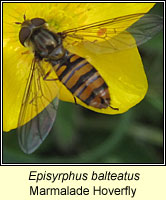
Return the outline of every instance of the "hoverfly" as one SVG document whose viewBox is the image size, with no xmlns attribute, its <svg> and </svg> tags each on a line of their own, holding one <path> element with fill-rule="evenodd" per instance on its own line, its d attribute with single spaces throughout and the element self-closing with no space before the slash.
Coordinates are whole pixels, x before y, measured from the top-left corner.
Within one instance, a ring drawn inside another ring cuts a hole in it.
<svg viewBox="0 0 166 200">
<path fill-rule="evenodd" d="M 25 14 L 23 23 L 16 22 L 16 24 L 20 24 L 21 28 L 19 34 L 19 42 L 25 47 L 31 47 L 33 51 L 34 55 L 31 65 L 19 116 L 18 125 L 18 138 L 21 149 L 26 153 L 31 153 L 36 150 L 46 137 L 52 127 L 55 120 L 58 104 L 58 93 L 52 103 L 44 94 L 42 87 L 43 84 L 49 91 L 49 86 L 47 85 L 49 76 L 52 71 L 47 71 L 45 74 L 42 63 L 44 61 L 51 65 L 51 68 L 56 74 L 58 78 L 57 80 L 62 82 L 63 84 L 73 95 L 75 102 L 79 99 L 87 105 L 100 109 L 110 108 L 118 111 L 120 109 L 111 105 L 111 97 L 109 92 L 107 83 L 95 68 L 84 58 L 77 55 L 73 54 L 66 49 L 63 44 L 64 42 L 72 41 L 83 42 L 85 47 L 97 53 L 111 53 L 131 48 L 141 44 L 152 38 L 157 33 L 162 29 L 162 18 L 155 15 L 146 15 L 143 13 L 136 13 L 138 14 L 133 14 L 106 20 L 68 30 L 61 32 L 52 32 L 48 27 L 45 19 L 40 18 L 26 19 Z M 25 118 L 28 114 L 28 109 L 30 104 L 36 116 L 25 124 Z M 39 105 L 39 100 L 41 104 L 44 98 L 48 102 L 48 106 L 41 112 L 38 111 Z M 132 24 L 128 29 L 121 27 L 121 23 L 128 21 Z M 42 77 L 43 83 L 40 83 Z M 54 78 L 50 81 L 56 81 Z"/>
</svg>

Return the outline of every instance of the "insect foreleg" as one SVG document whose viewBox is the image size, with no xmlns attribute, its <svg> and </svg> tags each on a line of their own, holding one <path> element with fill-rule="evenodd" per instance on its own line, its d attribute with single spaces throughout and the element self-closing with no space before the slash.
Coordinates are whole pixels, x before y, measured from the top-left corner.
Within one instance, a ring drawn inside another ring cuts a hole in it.
<svg viewBox="0 0 166 200">
<path fill-rule="evenodd" d="M 43 80 L 48 81 L 55 81 L 60 80 L 58 78 L 52 79 L 47 79 L 48 76 L 45 76 L 43 79 Z"/>
<path fill-rule="evenodd" d="M 51 69 L 50 71 L 49 71 L 43 76 L 43 80 L 46 81 L 56 81 L 60 79 L 56 78 L 48 78 L 48 77 L 52 71 Z"/>
</svg>

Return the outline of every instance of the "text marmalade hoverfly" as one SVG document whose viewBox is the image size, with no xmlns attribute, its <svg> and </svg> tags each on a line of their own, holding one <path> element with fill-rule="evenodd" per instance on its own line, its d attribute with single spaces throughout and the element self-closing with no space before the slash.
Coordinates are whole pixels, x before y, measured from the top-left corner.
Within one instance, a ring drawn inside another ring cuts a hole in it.
<svg viewBox="0 0 166 200">
<path fill-rule="evenodd" d="M 77 102 L 77 98 L 87 105 L 100 109 L 110 108 L 118 111 L 118 108 L 111 105 L 111 96 L 109 92 L 107 83 L 96 69 L 84 58 L 77 55 L 73 54 L 64 48 L 63 42 L 67 41 L 68 42 L 72 41 L 83 42 L 87 47 L 93 51 L 94 48 L 97 53 L 111 53 L 131 48 L 139 45 L 150 39 L 162 29 L 162 17 L 156 15 L 152 15 L 141 13 L 137 13 L 106 20 L 56 33 L 48 29 L 45 19 L 40 18 L 26 19 L 25 14 L 23 23 L 17 22 L 15 24 L 20 24 L 21 28 L 19 34 L 19 42 L 25 47 L 29 47 L 33 50 L 34 56 L 32 61 L 20 111 L 18 123 L 18 136 L 21 149 L 26 153 L 31 153 L 36 150 L 46 137 L 50 131 L 55 120 L 58 104 L 58 94 L 52 103 L 47 96 L 43 96 L 43 83 L 49 91 L 48 81 L 56 81 L 56 79 L 48 79 L 51 71 L 55 72 L 57 76 L 57 80 L 62 82 L 67 89 L 72 93 L 75 102 Z M 44 110 L 39 113 L 38 109 L 39 105 L 39 100 L 41 104 L 44 98 L 48 103 L 48 105 Z M 52 70 L 48 71 L 45 73 L 42 64 L 43 60 L 51 65 Z M 25 124 L 26 117 L 32 109 L 36 116 Z M 125 30 L 120 24 L 127 21 L 130 21 L 131 26 Z M 134 40 L 130 38 L 132 34 Z M 42 76 L 42 85 L 40 82 Z M 32 108 L 28 109 L 31 104 Z"/>
</svg>

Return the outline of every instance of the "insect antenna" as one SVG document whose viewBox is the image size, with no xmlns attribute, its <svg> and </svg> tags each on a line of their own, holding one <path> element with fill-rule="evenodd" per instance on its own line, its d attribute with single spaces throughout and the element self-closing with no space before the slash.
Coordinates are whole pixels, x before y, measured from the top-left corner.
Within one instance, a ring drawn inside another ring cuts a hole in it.
<svg viewBox="0 0 166 200">
<path fill-rule="evenodd" d="M 25 22 L 26 19 L 26 15 L 24 13 L 23 18 Z M 23 23 L 20 22 L 15 22 L 15 24 L 19 25 Z"/>
<path fill-rule="evenodd" d="M 20 22 L 15 22 L 15 24 L 20 25 L 18 24 L 23 24 Z"/>
<path fill-rule="evenodd" d="M 26 19 L 26 15 L 24 13 L 23 18 L 25 22 Z"/>
</svg>

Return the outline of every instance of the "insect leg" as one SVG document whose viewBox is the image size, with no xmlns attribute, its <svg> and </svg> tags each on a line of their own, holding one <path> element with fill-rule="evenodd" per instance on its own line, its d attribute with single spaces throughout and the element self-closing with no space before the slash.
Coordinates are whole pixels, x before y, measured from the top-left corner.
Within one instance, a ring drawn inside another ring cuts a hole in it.
<svg viewBox="0 0 166 200">
<path fill-rule="evenodd" d="M 109 105 L 110 108 L 114 110 L 119 110 L 119 108 L 115 108 Z"/>
<path fill-rule="evenodd" d="M 27 54 L 29 54 L 29 50 L 28 50 L 26 51 L 25 51 L 21 53 L 22 55 Z"/>
<path fill-rule="evenodd" d="M 52 79 L 54 78 L 50 79 L 46 78 L 49 76 L 50 72 L 51 71 L 47 72 L 47 73 L 43 78 L 43 80 L 48 81 L 55 81 L 60 80 L 58 78 Z"/>
<path fill-rule="evenodd" d="M 52 79 L 47 78 L 50 74 L 52 70 L 49 71 L 44 75 L 43 80 L 48 81 L 56 81 L 60 79 L 57 78 L 50 78 Z"/>
<path fill-rule="evenodd" d="M 77 102 L 76 97 L 74 95 L 74 100 L 76 105 L 78 105 Z"/>
</svg>

